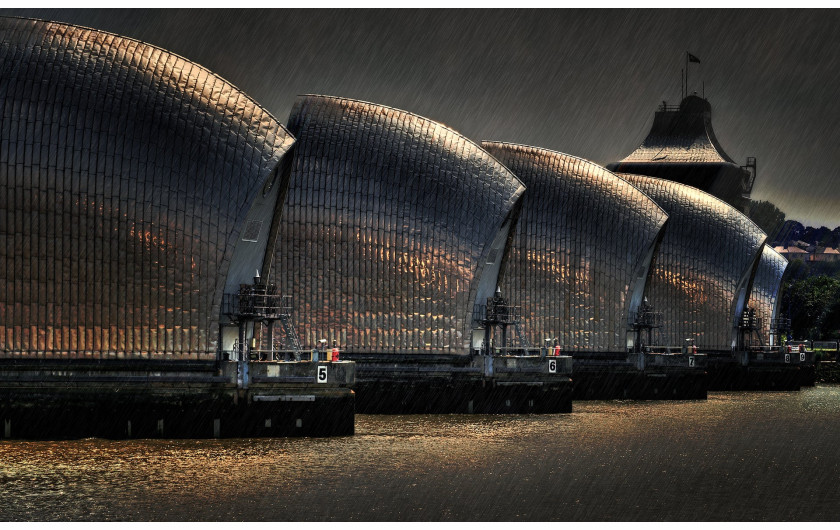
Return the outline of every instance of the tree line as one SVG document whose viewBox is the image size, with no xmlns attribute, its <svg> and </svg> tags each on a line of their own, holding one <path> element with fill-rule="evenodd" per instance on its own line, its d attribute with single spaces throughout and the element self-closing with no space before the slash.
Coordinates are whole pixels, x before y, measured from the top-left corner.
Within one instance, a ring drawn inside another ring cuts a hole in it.
<svg viewBox="0 0 840 530">
<path fill-rule="evenodd" d="M 796 340 L 840 340 L 840 262 L 829 261 L 813 262 L 796 259 L 790 261 L 782 282 L 777 316 L 791 318 L 792 338 Z M 787 220 L 784 212 L 769 201 L 751 201 L 747 215 L 768 235 L 768 241 L 775 246 L 789 246 L 799 242 L 822 247 L 840 248 L 840 226 L 833 229 L 823 226 L 817 228 L 804 225 L 796 220 Z"/>
<path fill-rule="evenodd" d="M 787 220 L 785 214 L 770 201 L 751 201 L 747 214 L 762 230 L 768 234 L 768 240 L 774 245 L 788 246 L 798 241 L 802 241 L 810 245 L 836 248 L 840 247 L 840 226 L 832 229 L 824 226 L 818 227 L 806 226 L 796 220 Z"/>
</svg>

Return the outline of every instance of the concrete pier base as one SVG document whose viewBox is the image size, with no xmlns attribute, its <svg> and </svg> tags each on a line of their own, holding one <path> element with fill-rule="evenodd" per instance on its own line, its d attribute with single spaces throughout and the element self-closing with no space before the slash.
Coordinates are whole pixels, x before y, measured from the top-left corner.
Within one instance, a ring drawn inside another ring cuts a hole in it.
<svg viewBox="0 0 840 530">
<path fill-rule="evenodd" d="M 17 439 L 65 439 L 96 437 L 115 439 L 136 438 L 201 438 L 350 435 L 354 433 L 354 394 L 350 388 L 355 378 L 354 363 L 250 363 L 251 381 L 247 389 L 236 385 L 237 363 L 192 363 L 187 367 L 169 366 L 167 362 L 150 363 L 105 362 L 82 365 L 65 361 L 40 361 L 36 363 L 2 362 L 0 366 L 0 419 L 4 423 L 3 437 Z M 326 383 L 316 382 L 318 367 L 326 373 Z"/>
<path fill-rule="evenodd" d="M 478 414 L 564 413 L 572 411 L 571 383 L 518 383 L 506 385 L 491 381 L 483 383 L 459 381 L 450 383 L 431 381 L 426 382 L 415 381 L 411 382 L 360 382 L 357 386 L 357 412 L 365 414 L 447 414 L 451 413 Z"/>
<path fill-rule="evenodd" d="M 807 350 L 804 352 L 797 353 L 800 357 L 800 387 L 811 387 L 815 386 L 817 378 L 816 359 L 816 352 L 812 350 Z"/>
<path fill-rule="evenodd" d="M 816 381 L 822 384 L 840 384 L 840 363 L 835 360 L 820 360 L 822 361 L 815 365 Z"/>
<path fill-rule="evenodd" d="M 574 383 L 573 400 L 633 399 L 642 400 L 701 400 L 707 398 L 708 382 L 706 371 L 706 356 L 702 354 L 681 354 L 636 353 L 630 354 L 601 355 L 597 354 L 574 356 Z"/>
<path fill-rule="evenodd" d="M 356 409 L 359 413 L 376 414 L 474 413 L 478 414 L 563 413 L 572 411 L 571 358 L 566 356 L 551 357 L 527 356 L 475 356 L 469 359 L 428 359 L 416 358 L 387 363 L 369 359 L 365 361 L 357 359 L 358 375 L 356 386 Z"/>
<path fill-rule="evenodd" d="M 709 355 L 709 389 L 733 391 L 740 390 L 765 391 L 786 391 L 799 390 L 802 383 L 802 376 L 801 369 L 804 365 L 808 370 L 808 363 L 801 363 L 799 353 L 789 354 L 780 351 L 772 352 L 752 352 L 744 351 L 740 352 L 713 353 Z"/>
<path fill-rule="evenodd" d="M 814 364 L 804 365 L 800 366 L 800 387 L 814 387 L 816 383 L 816 368 Z"/>
</svg>

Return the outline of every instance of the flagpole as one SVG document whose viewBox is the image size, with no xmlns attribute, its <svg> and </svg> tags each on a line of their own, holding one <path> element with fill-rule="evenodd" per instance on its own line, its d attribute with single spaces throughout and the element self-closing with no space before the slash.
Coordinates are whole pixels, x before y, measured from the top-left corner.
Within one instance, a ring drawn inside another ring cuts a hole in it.
<svg viewBox="0 0 840 530">
<path fill-rule="evenodd" d="M 685 86 L 683 98 L 687 97 L 688 93 L 688 52 L 685 52 Z"/>
</svg>

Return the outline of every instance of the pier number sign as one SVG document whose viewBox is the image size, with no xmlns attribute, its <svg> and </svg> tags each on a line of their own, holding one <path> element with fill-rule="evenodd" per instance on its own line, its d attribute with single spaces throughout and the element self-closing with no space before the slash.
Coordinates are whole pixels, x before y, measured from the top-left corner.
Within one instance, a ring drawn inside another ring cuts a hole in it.
<svg viewBox="0 0 840 530">
<path fill-rule="evenodd" d="M 317 369 L 317 375 L 316 379 L 317 383 L 326 383 L 327 381 L 327 370 L 328 370 L 327 366 L 318 366 Z"/>
<path fill-rule="evenodd" d="M 802 352 L 800 354 L 800 362 L 805 362 L 805 354 L 806 353 Z"/>
<path fill-rule="evenodd" d="M 689 356 L 688 359 L 688 366 L 690 367 L 694 367 L 695 365 L 695 360 L 694 356 Z"/>
<path fill-rule="evenodd" d="M 548 361 L 548 369 L 549 373 L 556 373 L 557 371 L 557 360 L 553 359 L 552 359 Z"/>
<path fill-rule="evenodd" d="M 790 363 L 790 354 L 785 353 L 785 363 Z"/>
</svg>

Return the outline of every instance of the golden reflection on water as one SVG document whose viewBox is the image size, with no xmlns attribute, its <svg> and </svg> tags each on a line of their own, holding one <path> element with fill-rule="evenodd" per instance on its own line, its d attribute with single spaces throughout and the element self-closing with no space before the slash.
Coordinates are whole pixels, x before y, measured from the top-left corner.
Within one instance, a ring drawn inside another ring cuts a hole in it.
<svg viewBox="0 0 840 530">
<path fill-rule="evenodd" d="M 840 387 L 819 387 L 796 393 L 712 393 L 706 402 L 575 402 L 572 414 L 535 416 L 427 415 L 391 416 L 357 416 L 357 436 L 329 439 L 151 440 L 119 441 L 92 439 L 63 442 L 0 441 L 0 519 L 5 520 L 491 520 L 780 519 L 838 519 L 839 503 L 828 501 L 840 471 Z"/>
</svg>

